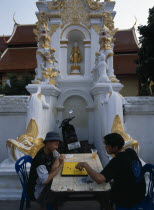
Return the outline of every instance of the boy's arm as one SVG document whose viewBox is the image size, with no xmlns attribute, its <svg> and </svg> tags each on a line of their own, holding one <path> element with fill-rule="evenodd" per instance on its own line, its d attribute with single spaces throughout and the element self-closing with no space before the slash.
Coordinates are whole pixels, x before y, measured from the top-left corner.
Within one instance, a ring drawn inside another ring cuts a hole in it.
<svg viewBox="0 0 154 210">
<path fill-rule="evenodd" d="M 77 164 L 76 167 L 77 169 L 82 170 L 84 168 L 85 168 L 89 176 L 98 184 L 100 184 L 106 181 L 106 178 L 101 174 L 97 172 L 88 165 L 89 164 L 85 162 L 81 162 Z"/>
<path fill-rule="evenodd" d="M 42 184 L 46 184 L 45 185 L 47 184 L 55 177 L 62 168 L 64 164 L 65 155 L 64 157 L 64 155 L 60 155 L 60 157 L 56 160 L 54 164 L 55 164 L 50 173 L 48 176 L 47 180 Z M 57 164 L 59 165 L 56 165 Z"/>
</svg>

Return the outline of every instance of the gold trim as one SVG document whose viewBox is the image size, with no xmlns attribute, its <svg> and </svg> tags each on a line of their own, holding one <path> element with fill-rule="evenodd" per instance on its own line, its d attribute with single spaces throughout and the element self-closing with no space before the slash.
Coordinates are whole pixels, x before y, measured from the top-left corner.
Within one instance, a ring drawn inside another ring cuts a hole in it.
<svg viewBox="0 0 154 210">
<path fill-rule="evenodd" d="M 55 24 L 51 26 L 51 30 L 50 34 L 51 38 L 52 36 L 60 26 L 61 25 Z"/>
<path fill-rule="evenodd" d="M 74 25 L 82 23 L 84 25 L 88 27 L 89 21 L 89 13 L 87 9 L 85 7 L 85 2 L 82 0 L 67 0 L 67 2 L 64 7 L 61 11 L 61 22 L 62 20 L 61 28 L 64 28 L 64 26 L 70 23 Z"/>
<path fill-rule="evenodd" d="M 109 53 L 106 58 L 106 59 L 112 56 L 114 56 L 114 53 Z"/>
<path fill-rule="evenodd" d="M 70 73 L 70 75 L 81 75 L 81 73 Z"/>
<path fill-rule="evenodd" d="M 61 14 L 59 13 L 52 13 L 47 15 L 49 19 L 50 18 L 61 18 Z"/>
<path fill-rule="evenodd" d="M 88 28 L 83 25 L 79 24 L 75 24 L 76 26 L 80 26 L 84 28 L 88 33 L 91 38 L 91 34 L 88 29 Z M 74 24 L 71 24 L 69 25 L 62 30 L 60 38 L 62 39 L 62 37 L 64 33 L 65 30 L 71 26 L 74 26 Z M 68 34 L 70 32 L 69 30 Z M 72 29 L 75 30 L 76 30 L 76 29 Z M 81 30 L 79 30 L 79 31 L 80 31 Z M 83 33 L 83 32 L 82 31 L 82 33 Z M 85 38 L 85 35 L 84 36 Z M 78 30 L 78 29 L 77 29 L 77 30 Z"/>
<path fill-rule="evenodd" d="M 78 65 L 72 65 L 71 68 L 71 70 L 80 70 L 80 66 Z"/>
<path fill-rule="evenodd" d="M 48 9 L 52 11 L 56 10 L 60 10 L 63 6 L 64 8 L 65 3 L 66 5 L 66 0 L 61 0 L 60 2 L 56 0 L 55 1 L 49 2 L 47 4 Z"/>
<path fill-rule="evenodd" d="M 84 44 L 91 44 L 91 41 L 83 41 Z"/>
<path fill-rule="evenodd" d="M 86 0 L 88 5 L 90 9 L 95 10 L 101 9 L 103 7 L 104 3 L 105 2 L 99 2 L 100 0 L 95 1 L 93 0 Z"/>
<path fill-rule="evenodd" d="M 91 25 L 92 28 L 99 34 L 101 30 L 101 26 L 99 25 Z"/>
<path fill-rule="evenodd" d="M 90 13 L 89 16 L 89 18 L 102 18 L 103 17 L 103 13 Z"/>
<path fill-rule="evenodd" d="M 68 44 L 68 41 L 60 41 L 60 44 Z"/>
</svg>

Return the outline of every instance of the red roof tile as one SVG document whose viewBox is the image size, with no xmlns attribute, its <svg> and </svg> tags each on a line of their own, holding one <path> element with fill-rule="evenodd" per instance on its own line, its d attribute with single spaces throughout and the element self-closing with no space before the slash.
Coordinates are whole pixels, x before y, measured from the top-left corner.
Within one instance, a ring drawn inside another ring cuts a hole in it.
<svg viewBox="0 0 154 210">
<path fill-rule="evenodd" d="M 4 43 L 5 39 L 6 41 L 11 37 L 9 36 L 3 36 L 5 37 L 1 36 L 0 37 L 0 51 L 2 54 L 7 47 L 8 46 Z"/>
<path fill-rule="evenodd" d="M 119 30 L 115 35 L 116 40 L 115 43 L 114 52 L 123 52 L 138 51 L 139 47 L 137 42 L 136 33 L 135 35 L 135 31 L 132 27 L 132 29 L 124 30 Z"/>
<path fill-rule="evenodd" d="M 126 54 L 122 55 L 114 55 L 114 67 L 116 76 L 118 74 L 136 74 L 136 66 L 137 66 L 135 62 L 135 61 L 138 57 L 137 54 Z"/>
<path fill-rule="evenodd" d="M 6 50 L 3 55 L 0 61 L 0 72 L 9 71 L 7 70 L 11 71 L 26 70 L 28 71 L 31 70 L 31 71 L 35 69 L 37 65 L 36 58 L 36 52 L 37 48 L 35 47 L 29 47 L 25 48 L 12 48 L 6 49 Z"/>
<path fill-rule="evenodd" d="M 7 45 L 13 45 L 28 44 L 34 44 L 38 43 L 36 41 L 36 36 L 33 32 L 33 29 L 37 26 L 35 25 L 16 25 L 12 34 L 10 38 L 7 43 L 9 44 Z"/>
</svg>

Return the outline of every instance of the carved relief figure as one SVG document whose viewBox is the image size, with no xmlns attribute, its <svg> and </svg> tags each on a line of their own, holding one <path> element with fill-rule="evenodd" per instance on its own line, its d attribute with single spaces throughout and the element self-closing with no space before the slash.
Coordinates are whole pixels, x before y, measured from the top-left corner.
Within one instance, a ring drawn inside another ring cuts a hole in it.
<svg viewBox="0 0 154 210">
<path fill-rule="evenodd" d="M 60 71 L 53 71 L 53 69 L 57 69 L 54 65 L 59 62 L 56 59 L 54 54 L 56 50 L 55 49 L 50 47 L 51 38 L 50 38 L 48 26 L 48 17 L 46 13 L 44 12 L 43 12 L 39 14 L 36 30 L 35 28 L 34 31 L 34 32 L 37 36 L 38 44 L 38 48 L 36 54 L 37 63 L 37 67 L 35 71 L 36 73 L 34 83 L 39 83 L 42 81 L 46 81 L 44 82 L 49 83 L 55 85 L 56 83 L 54 79 L 54 77 L 57 77 L 59 72 Z"/>
<path fill-rule="evenodd" d="M 96 68 L 99 74 L 98 82 L 110 82 L 110 81 L 106 73 L 107 67 L 107 65 L 105 61 L 106 58 L 104 54 L 100 54 L 100 56 L 98 58 L 98 65 L 97 63 Z"/>
<path fill-rule="evenodd" d="M 100 53 L 105 55 L 106 56 L 107 70 L 107 74 L 109 78 L 112 82 L 119 82 L 116 78 L 116 76 L 114 74 L 113 61 L 113 57 L 114 53 L 113 52 L 113 48 L 112 43 L 113 45 L 113 39 L 108 30 L 107 27 L 104 26 L 101 32 L 100 33 L 99 44 L 100 42 Z"/>
</svg>

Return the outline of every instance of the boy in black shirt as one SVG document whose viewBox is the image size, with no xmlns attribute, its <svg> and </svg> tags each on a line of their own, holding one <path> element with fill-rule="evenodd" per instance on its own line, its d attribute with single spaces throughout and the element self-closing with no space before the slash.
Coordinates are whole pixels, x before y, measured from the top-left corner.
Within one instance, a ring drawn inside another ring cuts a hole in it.
<svg viewBox="0 0 154 210">
<path fill-rule="evenodd" d="M 88 173 L 93 180 L 99 184 L 104 182 L 108 182 L 112 180 L 113 180 L 113 183 L 111 187 L 110 195 L 110 199 L 119 207 L 130 208 L 135 206 L 139 203 L 144 199 L 146 190 L 146 186 L 144 177 L 142 177 L 141 170 L 142 166 L 140 161 L 136 153 L 133 149 L 130 148 L 125 150 L 123 148 L 124 144 L 124 140 L 122 136 L 116 133 L 112 133 L 107 135 L 104 137 L 104 143 L 105 143 L 108 154 L 114 154 L 115 156 L 106 166 L 103 171 L 100 172 L 102 173 L 98 173 L 91 168 L 86 162 L 81 162 L 77 164 L 76 168 L 80 170 L 84 169 L 85 168 Z"/>
<path fill-rule="evenodd" d="M 40 204 L 41 210 L 45 210 L 46 208 L 47 203 L 55 203 L 55 196 L 51 189 L 50 190 L 52 182 L 53 179 L 61 169 L 63 167 L 64 161 L 64 156 L 59 154 L 56 150 L 58 149 L 59 144 L 61 140 L 59 134 L 54 132 L 48 132 L 44 141 L 44 147 L 40 149 L 34 158 L 31 165 L 29 178 L 27 191 L 28 189 L 28 194 L 31 200 L 35 200 Z M 53 155 L 56 153 L 58 155 Z"/>
</svg>

